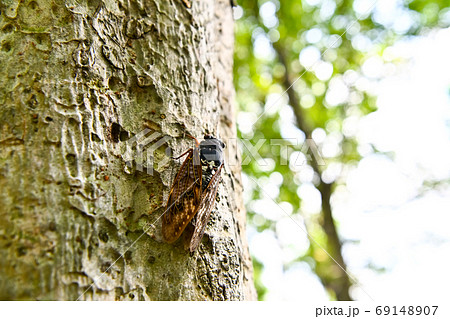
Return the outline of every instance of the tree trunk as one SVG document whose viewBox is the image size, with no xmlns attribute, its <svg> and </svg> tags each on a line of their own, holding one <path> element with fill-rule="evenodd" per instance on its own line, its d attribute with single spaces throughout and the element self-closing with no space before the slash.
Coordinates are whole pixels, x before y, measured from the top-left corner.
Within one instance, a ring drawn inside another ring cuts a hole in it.
<svg viewBox="0 0 450 319">
<path fill-rule="evenodd" d="M 200 136 L 210 132 L 228 143 L 226 158 L 234 164 L 237 157 L 236 144 L 227 142 L 236 136 L 233 106 L 234 94 L 232 83 L 233 22 L 230 1 L 192 1 L 192 8 L 186 0 L 130 1 L 50 1 L 46 0 L 1 2 L 0 39 L 0 190 L 0 299 L 129 300 L 240 300 L 256 298 L 252 278 L 252 269 L 245 233 L 245 212 L 241 195 L 240 165 L 227 165 L 223 171 L 217 199 L 202 242 L 193 254 L 188 253 L 180 243 L 170 245 L 162 242 L 159 217 L 163 213 L 170 186 L 181 163 L 168 158 L 171 149 L 176 156 L 194 144 L 184 133 Z"/>
</svg>

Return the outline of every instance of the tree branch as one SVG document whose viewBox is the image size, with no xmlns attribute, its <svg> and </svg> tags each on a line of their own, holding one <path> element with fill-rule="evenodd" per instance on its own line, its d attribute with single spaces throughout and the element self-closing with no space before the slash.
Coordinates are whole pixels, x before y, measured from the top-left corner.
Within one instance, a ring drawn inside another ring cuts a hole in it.
<svg viewBox="0 0 450 319">
<path fill-rule="evenodd" d="M 329 252 L 334 259 L 338 262 L 343 269 L 347 269 L 345 262 L 342 255 L 342 245 L 338 235 L 332 214 L 332 210 L 330 202 L 331 196 L 333 189 L 334 183 L 329 184 L 324 182 L 321 177 L 322 171 L 316 161 L 312 160 L 310 164 L 319 177 L 320 181 L 317 187 L 321 195 L 322 200 L 321 209 L 321 226 L 327 237 Z M 274 48 L 277 53 L 279 60 L 286 70 L 283 79 L 283 84 L 287 91 L 288 97 L 296 119 L 296 124 L 300 130 L 304 132 L 307 138 L 310 138 L 313 130 L 305 120 L 305 116 L 302 111 L 299 100 L 293 88 L 292 90 L 293 82 L 290 77 L 290 70 L 285 51 L 283 47 L 278 43 L 273 43 Z M 350 279 L 345 271 L 338 267 L 339 274 L 338 279 L 330 280 L 330 276 L 326 276 L 321 272 L 316 272 L 323 284 L 334 292 L 338 300 L 351 300 L 349 293 L 349 289 L 351 285 Z"/>
</svg>

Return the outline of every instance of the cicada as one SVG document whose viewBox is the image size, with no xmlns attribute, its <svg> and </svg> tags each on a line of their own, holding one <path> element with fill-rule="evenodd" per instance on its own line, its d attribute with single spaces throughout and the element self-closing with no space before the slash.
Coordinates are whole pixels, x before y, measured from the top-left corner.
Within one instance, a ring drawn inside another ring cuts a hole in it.
<svg viewBox="0 0 450 319">
<path fill-rule="evenodd" d="M 175 242 L 185 230 L 188 226 L 190 230 L 188 236 L 188 249 L 192 252 L 197 248 L 202 238 L 214 204 L 219 184 L 221 180 L 221 171 L 224 164 L 224 159 L 223 152 L 225 145 L 221 140 L 209 135 L 205 135 L 203 140 L 200 144 L 198 140 L 192 137 L 195 141 L 195 147 L 188 150 L 177 158 L 186 157 L 176 176 L 170 191 L 165 212 L 162 218 L 162 234 L 165 241 L 169 243 Z"/>
</svg>

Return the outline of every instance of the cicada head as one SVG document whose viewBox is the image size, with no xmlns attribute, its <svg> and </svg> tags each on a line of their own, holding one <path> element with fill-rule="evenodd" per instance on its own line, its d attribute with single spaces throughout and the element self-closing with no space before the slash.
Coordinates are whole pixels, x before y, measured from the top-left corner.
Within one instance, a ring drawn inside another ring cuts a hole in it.
<svg viewBox="0 0 450 319">
<path fill-rule="evenodd" d="M 214 137 L 210 135 L 205 135 L 203 140 L 200 144 L 200 157 L 202 161 L 213 162 L 215 167 L 218 167 L 223 164 L 224 160 L 223 152 L 225 145 L 221 140 Z"/>
</svg>

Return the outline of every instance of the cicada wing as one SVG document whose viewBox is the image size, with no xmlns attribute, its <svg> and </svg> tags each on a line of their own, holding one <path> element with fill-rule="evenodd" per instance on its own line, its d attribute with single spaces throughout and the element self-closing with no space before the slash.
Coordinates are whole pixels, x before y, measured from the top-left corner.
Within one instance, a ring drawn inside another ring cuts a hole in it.
<svg viewBox="0 0 450 319">
<path fill-rule="evenodd" d="M 185 228 L 195 215 L 199 208 L 202 196 L 202 169 L 200 159 L 199 148 L 194 148 L 186 152 L 187 157 L 180 168 L 172 185 L 167 203 L 165 212 L 162 217 L 162 234 L 165 241 L 171 243 L 177 240 L 180 236 Z"/>
<path fill-rule="evenodd" d="M 207 187 L 203 192 L 199 209 L 195 217 L 195 221 L 194 230 L 190 243 L 189 249 L 192 252 L 197 248 L 202 238 L 212 210 L 215 204 L 215 200 L 218 188 L 221 178 L 221 171 L 223 164 L 219 166 L 216 172 L 211 179 Z"/>
</svg>

